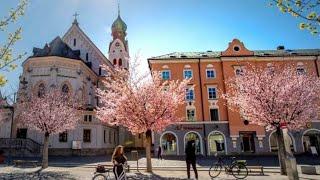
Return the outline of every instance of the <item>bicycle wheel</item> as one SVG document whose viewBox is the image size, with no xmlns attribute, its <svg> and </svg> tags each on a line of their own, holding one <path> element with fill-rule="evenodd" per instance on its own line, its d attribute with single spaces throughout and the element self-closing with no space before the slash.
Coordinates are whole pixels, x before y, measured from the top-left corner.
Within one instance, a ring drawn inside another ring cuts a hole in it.
<svg viewBox="0 0 320 180">
<path fill-rule="evenodd" d="M 106 175 L 102 174 L 97 174 L 91 179 L 94 180 L 107 180 L 108 179 Z"/>
<path fill-rule="evenodd" d="M 219 176 L 220 172 L 221 174 L 222 166 L 219 164 L 215 164 L 211 166 L 209 170 L 209 175 L 211 178 L 215 178 L 215 177 Z"/>
<path fill-rule="evenodd" d="M 237 164 L 233 164 L 231 167 L 231 171 L 233 176 L 237 179 L 245 179 L 248 175 L 248 171 L 247 167 L 243 164 L 235 163 Z"/>
</svg>

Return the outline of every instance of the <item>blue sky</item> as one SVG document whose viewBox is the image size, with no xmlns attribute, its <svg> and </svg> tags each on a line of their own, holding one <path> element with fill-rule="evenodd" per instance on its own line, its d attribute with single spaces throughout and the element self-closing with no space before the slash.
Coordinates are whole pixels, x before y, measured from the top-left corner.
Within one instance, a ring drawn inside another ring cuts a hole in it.
<svg viewBox="0 0 320 180">
<path fill-rule="evenodd" d="M 142 66 L 147 69 L 146 58 L 177 51 L 192 51 L 225 50 L 228 44 L 233 38 L 237 38 L 244 42 L 247 48 L 252 50 L 261 49 L 274 49 L 281 44 L 290 49 L 303 48 L 320 48 L 320 36 L 313 36 L 307 31 L 301 31 L 298 27 L 299 20 L 281 12 L 275 7 L 269 7 L 269 0 L 120 0 L 122 18 L 128 26 L 128 37 L 130 53 L 132 57 L 140 50 Z M 117 15 L 117 0 L 30 0 L 25 16 L 10 28 L 13 29 L 19 26 L 23 26 L 23 39 L 16 44 L 15 51 L 31 53 L 33 47 L 43 47 L 45 43 L 50 41 L 57 36 L 62 36 L 70 27 L 74 17 L 72 15 L 77 11 L 80 15 L 78 19 L 81 27 L 103 53 L 107 56 L 108 45 L 111 39 L 110 28 Z M 17 70 L 8 74 L 9 83 L 3 90 L 10 95 L 11 88 L 16 89 L 18 82 L 18 77 L 21 73 L 21 67 Z M 9 9 L 17 4 L 18 0 L 1 0 L 0 17 L 5 16 Z M 5 36 L 0 32 L 0 43 L 4 41 Z"/>
</svg>

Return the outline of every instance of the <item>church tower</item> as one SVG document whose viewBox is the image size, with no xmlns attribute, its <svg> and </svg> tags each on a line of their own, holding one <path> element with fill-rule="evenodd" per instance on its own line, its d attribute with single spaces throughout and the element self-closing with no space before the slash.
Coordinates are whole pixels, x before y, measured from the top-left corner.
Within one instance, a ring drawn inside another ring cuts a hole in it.
<svg viewBox="0 0 320 180">
<path fill-rule="evenodd" d="M 109 48 L 109 60 L 113 65 L 129 69 L 129 57 L 128 42 L 126 38 L 127 33 L 126 35 L 127 26 L 120 16 L 120 9 L 118 5 L 118 15 L 117 19 L 113 22 L 112 27 L 112 35 L 113 39 L 111 43 L 110 41 Z"/>
</svg>

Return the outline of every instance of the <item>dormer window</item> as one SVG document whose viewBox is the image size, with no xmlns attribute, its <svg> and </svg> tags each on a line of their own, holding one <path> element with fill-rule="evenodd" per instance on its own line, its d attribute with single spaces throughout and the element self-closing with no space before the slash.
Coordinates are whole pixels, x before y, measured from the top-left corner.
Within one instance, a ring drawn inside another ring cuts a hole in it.
<svg viewBox="0 0 320 180">
<path fill-rule="evenodd" d="M 75 48 L 76 44 L 76 39 L 73 39 L 73 45 Z"/>
</svg>

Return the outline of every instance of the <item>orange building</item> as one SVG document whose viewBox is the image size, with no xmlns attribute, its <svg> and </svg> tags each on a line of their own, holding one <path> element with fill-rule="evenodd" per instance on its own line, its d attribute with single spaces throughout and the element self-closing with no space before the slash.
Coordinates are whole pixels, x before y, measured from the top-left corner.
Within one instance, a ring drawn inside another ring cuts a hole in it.
<svg viewBox="0 0 320 180">
<path fill-rule="evenodd" d="M 181 117 L 185 117 L 184 121 L 169 127 L 163 133 L 154 135 L 154 141 L 155 147 L 162 146 L 164 152 L 168 155 L 172 154 L 183 155 L 185 144 L 189 139 L 196 139 L 197 154 L 206 154 L 211 155 L 216 152 L 226 154 L 235 153 L 253 153 L 262 154 L 277 151 L 277 147 L 274 132 L 266 132 L 263 127 L 251 124 L 245 125 L 244 120 L 239 113 L 232 112 L 226 107 L 225 102 L 219 95 L 227 91 L 225 81 L 226 80 L 240 73 L 248 63 L 259 66 L 275 66 L 285 63 L 295 63 L 298 71 L 315 74 L 319 76 L 320 60 L 320 49 L 304 49 L 290 50 L 280 46 L 275 50 L 262 50 L 252 51 L 247 49 L 241 41 L 234 39 L 225 51 L 189 52 L 178 52 L 147 59 L 151 71 L 161 71 L 163 79 L 174 80 L 187 78 L 191 78 L 190 86 L 186 91 L 186 106 L 181 108 L 177 114 Z M 298 132 L 290 132 L 292 150 L 297 153 L 309 152 L 314 146 L 320 155 L 320 121 L 313 121 L 305 130 Z"/>
</svg>

